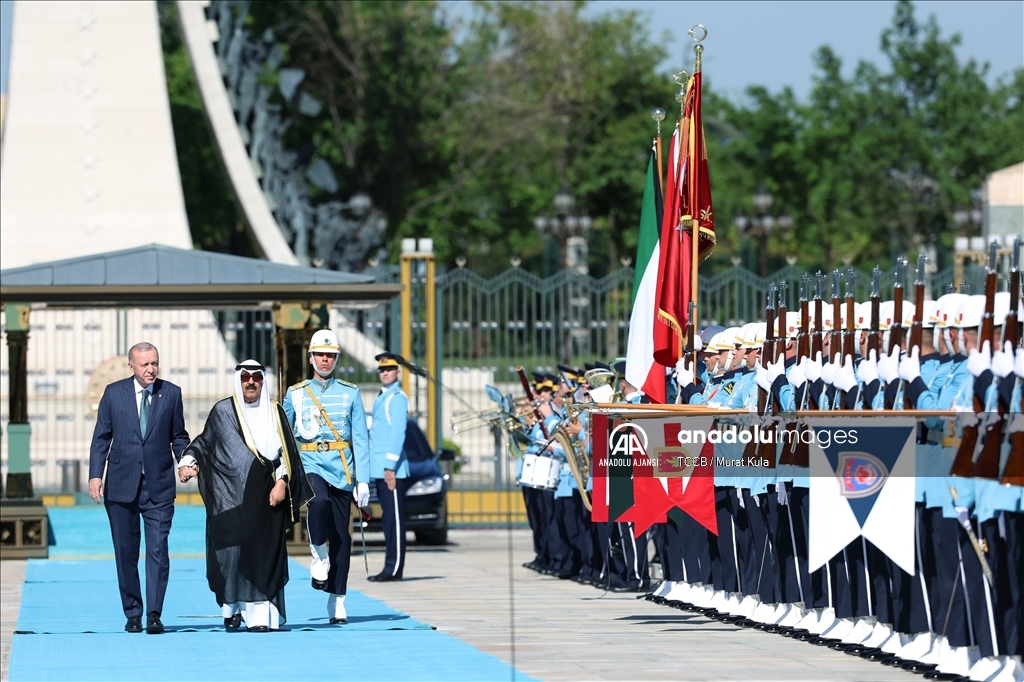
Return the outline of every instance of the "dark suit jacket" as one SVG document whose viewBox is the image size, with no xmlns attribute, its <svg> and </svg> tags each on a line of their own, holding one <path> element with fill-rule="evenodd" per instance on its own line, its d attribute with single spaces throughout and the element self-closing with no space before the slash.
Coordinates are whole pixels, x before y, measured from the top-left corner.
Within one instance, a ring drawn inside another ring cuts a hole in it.
<svg viewBox="0 0 1024 682">
<path fill-rule="evenodd" d="M 177 474 L 177 460 L 190 440 L 185 428 L 181 392 L 178 386 L 158 378 L 154 384 L 146 435 L 140 433 L 138 409 L 136 405 L 134 376 L 108 385 L 100 401 L 91 448 L 89 478 L 102 478 L 106 460 L 107 468 L 105 497 L 113 502 L 130 502 L 135 499 L 145 460 L 145 469 L 149 496 L 155 502 L 166 502 L 175 498 Z"/>
</svg>

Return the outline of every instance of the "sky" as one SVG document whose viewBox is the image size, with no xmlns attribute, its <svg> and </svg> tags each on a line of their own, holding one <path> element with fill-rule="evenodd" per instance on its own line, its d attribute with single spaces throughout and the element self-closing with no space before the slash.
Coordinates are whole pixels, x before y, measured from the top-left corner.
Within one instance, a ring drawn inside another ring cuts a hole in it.
<svg viewBox="0 0 1024 682">
<path fill-rule="evenodd" d="M 881 31 L 891 23 L 895 1 L 742 2 L 623 0 L 595 0 L 586 11 L 598 13 L 624 9 L 638 9 L 648 13 L 651 38 L 660 40 L 665 29 L 673 33 L 666 47 L 671 57 L 663 66 L 666 71 L 691 70 L 693 61 L 692 44 L 685 31 L 700 22 L 708 28 L 704 57 L 704 77 L 716 91 L 739 99 L 748 85 L 762 85 L 775 92 L 789 85 L 802 100 L 810 91 L 814 71 L 813 56 L 819 47 L 828 43 L 843 60 L 845 75 L 849 75 L 859 60 L 869 61 L 888 71 L 888 65 L 880 50 Z M 991 63 L 989 82 L 1009 75 L 1015 68 L 1024 66 L 1024 3 L 1019 0 L 957 2 L 948 0 L 915 2 L 918 18 L 922 21 L 930 14 L 935 14 L 944 37 L 956 32 L 962 35 L 959 58 Z M 13 4 L 11 0 L 0 0 L 0 92 L 6 92 Z M 444 3 L 457 14 L 468 5 L 449 1 Z"/>
</svg>

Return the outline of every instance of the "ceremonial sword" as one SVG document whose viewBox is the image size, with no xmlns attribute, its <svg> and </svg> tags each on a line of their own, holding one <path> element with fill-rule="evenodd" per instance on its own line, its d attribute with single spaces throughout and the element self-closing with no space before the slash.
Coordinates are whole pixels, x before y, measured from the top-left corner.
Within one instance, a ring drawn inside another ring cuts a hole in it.
<svg viewBox="0 0 1024 682">
<path fill-rule="evenodd" d="M 365 528 L 370 520 L 371 516 L 366 509 L 357 506 L 361 516 L 361 520 L 359 525 L 360 529 L 361 538 L 364 562 L 364 568 L 368 579 L 369 577 L 367 553 L 365 538 Z"/>
</svg>

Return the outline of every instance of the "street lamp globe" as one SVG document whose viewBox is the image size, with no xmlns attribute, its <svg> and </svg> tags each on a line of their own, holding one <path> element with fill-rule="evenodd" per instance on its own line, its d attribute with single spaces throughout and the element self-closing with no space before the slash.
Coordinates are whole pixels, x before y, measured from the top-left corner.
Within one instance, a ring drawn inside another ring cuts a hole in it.
<svg viewBox="0 0 1024 682">
<path fill-rule="evenodd" d="M 787 213 L 785 211 L 777 220 L 778 227 L 785 232 L 787 232 L 793 227 L 794 221 L 793 217 Z"/>
<path fill-rule="evenodd" d="M 563 189 L 557 193 L 554 199 L 555 208 L 560 213 L 565 214 L 571 211 L 575 203 L 573 195 L 567 190 Z"/>
<path fill-rule="evenodd" d="M 758 213 L 767 213 L 773 204 L 774 198 L 770 191 L 762 184 L 755 193 L 752 198 L 755 209 Z"/>
<path fill-rule="evenodd" d="M 548 218 L 542 214 L 535 217 L 534 224 L 538 232 L 542 235 L 546 235 L 548 230 L 549 223 Z"/>
<path fill-rule="evenodd" d="M 750 225 L 750 222 L 747 216 L 742 214 L 737 214 L 734 219 L 734 223 L 739 233 L 744 233 Z"/>
</svg>

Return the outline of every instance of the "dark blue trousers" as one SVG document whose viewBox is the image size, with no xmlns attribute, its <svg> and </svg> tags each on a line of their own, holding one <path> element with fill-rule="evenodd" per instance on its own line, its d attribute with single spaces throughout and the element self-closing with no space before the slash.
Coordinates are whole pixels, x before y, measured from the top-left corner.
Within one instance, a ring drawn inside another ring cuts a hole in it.
<svg viewBox="0 0 1024 682">
<path fill-rule="evenodd" d="M 330 566 L 327 582 L 330 594 L 346 595 L 351 555 L 351 543 L 350 515 L 352 503 L 352 492 L 339 489 L 327 484 L 318 474 L 307 474 L 307 479 L 315 496 L 308 504 L 307 517 L 307 530 L 310 543 L 314 545 L 328 544 L 328 554 Z"/>
<path fill-rule="evenodd" d="M 733 540 L 733 518 L 734 512 L 733 505 L 736 501 L 734 488 L 715 486 L 715 503 L 718 532 L 717 536 L 707 531 L 713 578 L 715 589 L 730 592 L 736 592 L 740 589 L 738 583 L 739 575 Z"/>
<path fill-rule="evenodd" d="M 174 500 L 156 504 L 150 499 L 145 477 L 142 477 L 134 501 L 127 503 L 119 503 L 104 499 L 112 534 L 120 593 L 125 617 L 142 616 L 144 612 L 138 566 L 140 551 L 141 534 L 139 520 L 140 514 L 145 528 L 146 546 L 146 612 L 161 612 L 169 575 L 168 537 L 174 513 Z"/>
<path fill-rule="evenodd" d="M 744 490 L 744 499 L 749 527 L 753 542 L 754 557 L 757 567 L 757 581 L 751 585 L 744 584 L 744 593 L 757 595 L 766 603 L 776 603 L 780 601 L 779 576 L 774 548 L 772 546 L 772 539 L 768 524 L 768 511 L 767 494 L 752 495 L 749 490 Z"/>
<path fill-rule="evenodd" d="M 378 499 L 382 510 L 382 528 L 385 538 L 386 549 L 384 569 L 380 572 L 386 575 L 403 577 L 406 548 L 406 531 L 405 496 L 412 482 L 407 478 L 397 478 L 395 491 L 390 491 L 386 481 L 381 479 L 374 479 Z"/>
<path fill-rule="evenodd" d="M 684 580 L 683 563 L 683 544 L 680 526 L 670 517 L 663 527 L 662 536 L 664 540 L 664 544 L 661 555 L 664 580 L 678 582 Z"/>
</svg>

